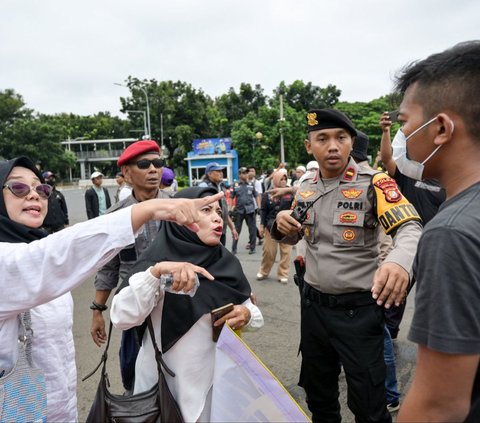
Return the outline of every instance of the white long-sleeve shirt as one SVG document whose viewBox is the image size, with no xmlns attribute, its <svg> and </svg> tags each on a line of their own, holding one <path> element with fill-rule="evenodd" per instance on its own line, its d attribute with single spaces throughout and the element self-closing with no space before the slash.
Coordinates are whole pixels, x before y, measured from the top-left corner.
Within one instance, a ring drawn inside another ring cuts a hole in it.
<svg viewBox="0 0 480 423">
<path fill-rule="evenodd" d="M 173 347 L 163 354 L 163 359 L 175 374 L 175 378 L 165 375 L 169 386 L 180 407 L 185 422 L 196 422 L 209 406 L 206 402 L 208 394 L 212 386 L 215 361 L 215 344 L 212 340 L 211 314 L 207 313 L 198 320 L 185 335 L 178 340 Z M 164 292 L 160 287 L 159 279 L 155 278 L 148 269 L 131 276 L 129 280 L 129 286 L 125 288 L 113 298 L 111 310 L 111 321 L 116 327 L 124 330 L 142 324 L 147 316 L 151 313 L 157 344 L 161 350 L 161 321 L 163 306 Z M 147 330 L 145 334 L 135 367 L 135 380 L 134 393 L 144 392 L 152 387 L 158 380 L 157 365 L 155 359 L 153 345 Z M 264 321 L 261 311 L 248 299 L 242 304 L 249 309 L 252 318 L 242 330 L 255 330 L 263 326 Z"/>
<path fill-rule="evenodd" d="M 0 374 L 4 369 L 7 374 L 17 362 L 17 342 L 19 325 L 18 314 L 31 308 L 33 336 L 32 343 L 32 353 L 35 365 L 44 371 L 46 377 L 48 418 L 48 422 L 71 422 L 77 420 L 76 392 L 76 368 L 72 329 L 73 319 L 73 302 L 69 292 L 115 256 L 121 248 L 133 243 L 135 239 L 131 222 L 131 206 L 108 215 L 72 226 L 40 240 L 29 243 L 0 243 Z"/>
</svg>

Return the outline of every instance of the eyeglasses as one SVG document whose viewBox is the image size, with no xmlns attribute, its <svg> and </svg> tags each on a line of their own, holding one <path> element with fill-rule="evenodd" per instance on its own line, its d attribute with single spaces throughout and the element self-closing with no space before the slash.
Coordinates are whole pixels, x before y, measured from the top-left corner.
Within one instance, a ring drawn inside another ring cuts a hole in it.
<svg viewBox="0 0 480 423">
<path fill-rule="evenodd" d="M 142 159 L 137 161 L 137 162 L 132 163 L 134 164 L 140 169 L 144 169 L 142 170 L 148 169 L 153 163 L 153 166 L 157 169 L 162 168 L 164 165 L 164 160 L 162 159 L 157 158 L 152 160 L 146 159 Z"/>
<path fill-rule="evenodd" d="M 51 186 L 46 184 L 42 184 L 32 187 L 22 182 L 10 181 L 5 184 L 2 188 L 8 188 L 16 197 L 23 198 L 27 196 L 31 191 L 31 190 L 35 190 L 40 197 L 44 199 L 48 199 L 51 194 L 52 190 Z"/>
</svg>

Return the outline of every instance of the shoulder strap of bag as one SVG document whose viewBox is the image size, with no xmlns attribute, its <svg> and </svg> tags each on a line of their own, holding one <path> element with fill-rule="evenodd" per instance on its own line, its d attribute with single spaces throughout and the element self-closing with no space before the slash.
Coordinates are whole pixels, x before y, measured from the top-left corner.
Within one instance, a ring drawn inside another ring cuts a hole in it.
<svg viewBox="0 0 480 423">
<path fill-rule="evenodd" d="M 105 369 L 106 363 L 108 356 L 108 350 L 110 343 L 113 325 L 110 321 L 108 336 L 107 340 L 107 344 L 103 353 L 100 361 L 93 371 L 92 371 L 84 377 L 82 378 L 82 382 L 86 380 L 96 373 L 96 372 L 100 367 L 103 363 L 102 373 L 105 373 Z"/>
<path fill-rule="evenodd" d="M 153 325 L 150 314 L 146 319 L 147 324 L 152 342 L 155 352 L 155 357 L 157 362 L 158 370 L 160 373 L 162 371 L 162 367 L 170 376 L 175 377 L 175 373 L 166 365 L 162 357 L 162 354 L 157 345 Z"/>
<path fill-rule="evenodd" d="M 32 354 L 32 349 L 31 345 L 33 333 L 33 330 L 31 326 L 31 315 L 30 310 L 27 310 L 19 315 L 20 320 L 21 334 L 19 331 L 19 341 L 23 343 L 25 347 L 25 351 L 26 357 L 31 366 L 33 365 Z"/>
<path fill-rule="evenodd" d="M 163 368 L 171 377 L 175 377 L 175 373 L 167 366 L 162 357 L 162 354 L 157 345 L 152 320 L 150 314 L 146 319 L 147 324 L 152 342 L 155 352 L 155 358 L 157 362 L 158 371 L 161 372 Z M 103 363 L 102 373 L 105 373 L 106 369 L 106 364 L 108 356 L 108 350 L 110 343 L 113 325 L 110 321 L 108 336 L 107 340 L 107 344 L 100 361 L 93 371 L 92 371 L 84 377 L 82 378 L 82 382 L 93 376 Z"/>
</svg>

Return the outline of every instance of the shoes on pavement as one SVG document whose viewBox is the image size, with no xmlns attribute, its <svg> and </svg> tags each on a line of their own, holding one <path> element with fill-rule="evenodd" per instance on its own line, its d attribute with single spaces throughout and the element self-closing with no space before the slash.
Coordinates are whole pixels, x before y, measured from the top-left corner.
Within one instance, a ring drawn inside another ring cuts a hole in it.
<svg viewBox="0 0 480 423">
<path fill-rule="evenodd" d="M 260 281 L 261 280 L 267 279 L 265 278 L 268 276 L 266 276 L 259 272 L 258 274 L 257 272 L 256 279 Z"/>
<path fill-rule="evenodd" d="M 250 244 L 246 244 L 245 249 L 249 250 L 250 248 Z"/>
<path fill-rule="evenodd" d="M 288 282 L 288 278 L 279 278 L 278 281 L 283 284 L 287 284 Z"/>
<path fill-rule="evenodd" d="M 390 413 L 398 411 L 400 409 L 400 405 L 399 401 L 395 401 L 397 402 L 394 402 L 387 404 L 387 409 Z"/>
<path fill-rule="evenodd" d="M 256 250 L 254 249 L 250 249 L 248 254 L 251 254 L 249 255 L 254 254 L 256 253 Z"/>
</svg>

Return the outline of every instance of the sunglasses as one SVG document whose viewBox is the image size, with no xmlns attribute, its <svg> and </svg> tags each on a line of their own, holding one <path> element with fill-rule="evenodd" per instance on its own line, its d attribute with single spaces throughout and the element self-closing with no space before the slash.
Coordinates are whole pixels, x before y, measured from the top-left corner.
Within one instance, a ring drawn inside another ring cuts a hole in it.
<svg viewBox="0 0 480 423">
<path fill-rule="evenodd" d="M 31 190 L 35 190 L 40 197 L 44 199 L 48 199 L 51 194 L 52 190 L 51 186 L 46 184 L 42 184 L 32 187 L 22 182 L 10 181 L 5 184 L 2 188 L 8 188 L 16 197 L 23 198 L 27 196 L 31 191 Z"/>
<path fill-rule="evenodd" d="M 141 159 L 134 163 L 139 169 L 143 169 L 143 170 L 147 169 L 153 164 L 154 167 L 158 169 L 163 167 L 164 165 L 164 160 L 159 158 L 158 158 L 150 160 L 148 159 Z"/>
</svg>

